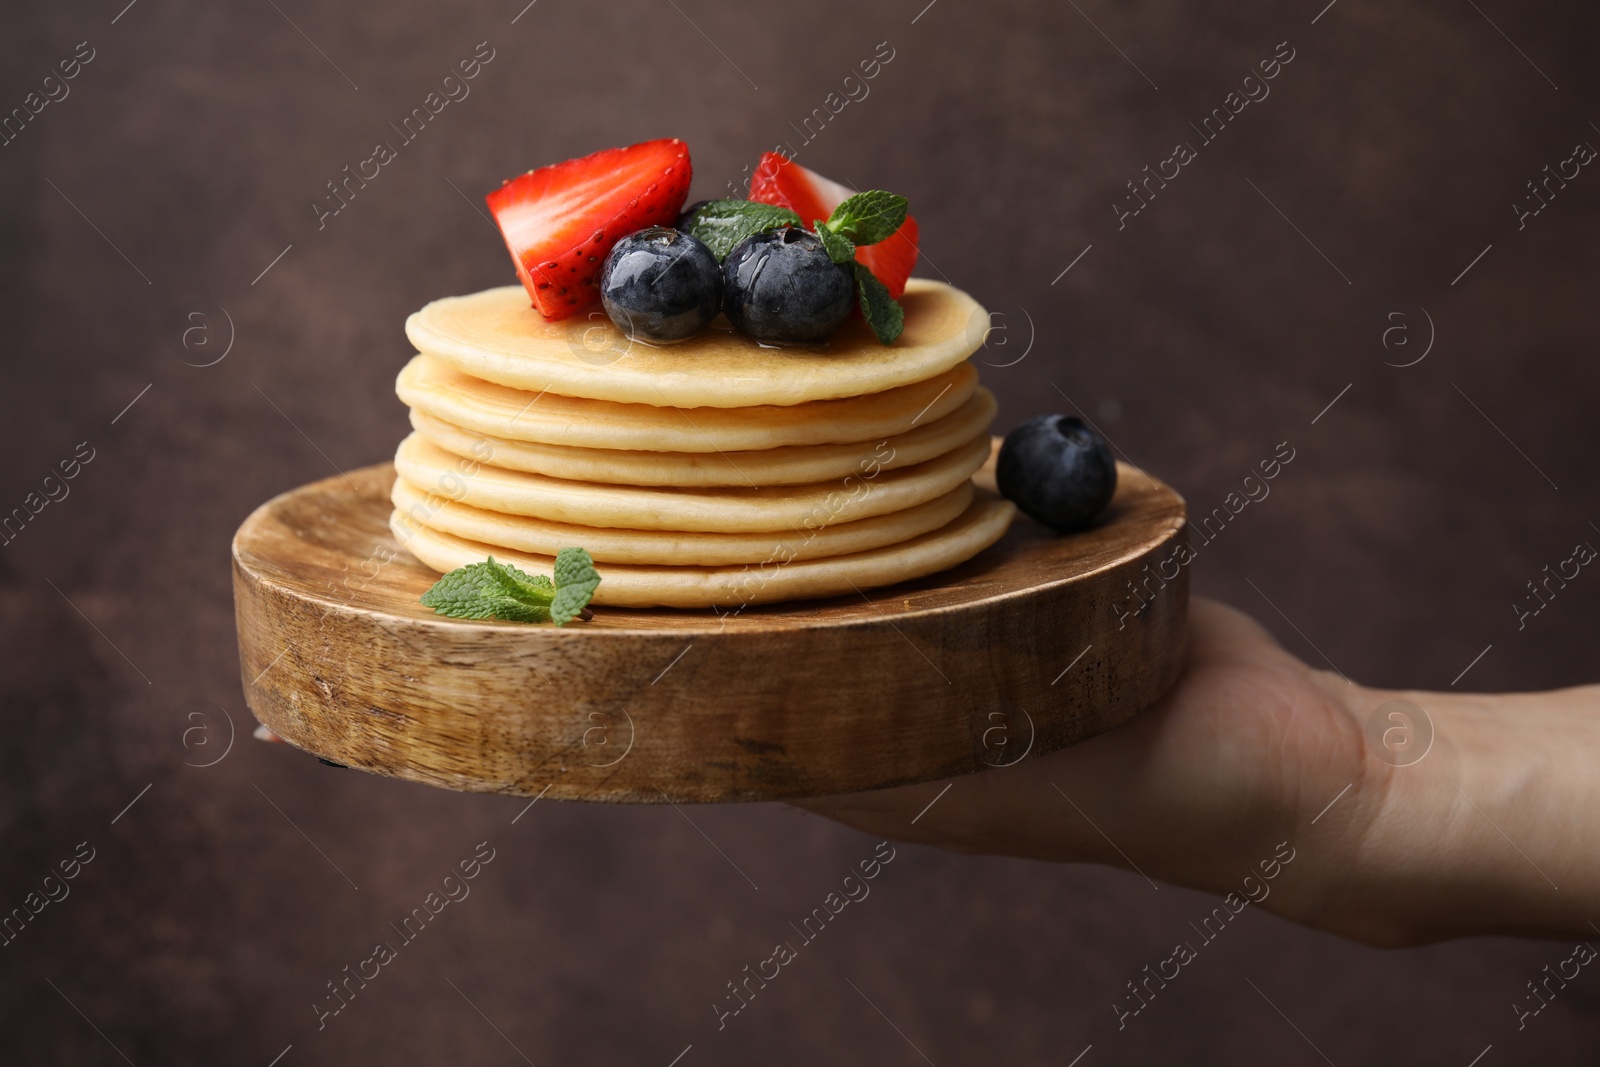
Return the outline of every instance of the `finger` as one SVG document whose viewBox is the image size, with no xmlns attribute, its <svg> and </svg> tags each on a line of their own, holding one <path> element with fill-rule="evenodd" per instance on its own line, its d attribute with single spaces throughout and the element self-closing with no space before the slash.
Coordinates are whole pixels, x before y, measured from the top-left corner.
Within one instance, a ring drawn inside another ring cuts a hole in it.
<svg viewBox="0 0 1600 1067">
<path fill-rule="evenodd" d="M 1281 647 L 1271 633 L 1252 617 L 1226 604 L 1206 598 L 1196 597 L 1190 602 L 1188 635 L 1191 653 L 1209 657 L 1236 654 L 1243 651 L 1260 651 L 1264 649 Z"/>
<path fill-rule="evenodd" d="M 920 815 L 945 797 L 947 791 L 955 786 L 954 780 L 825 797 L 796 799 L 789 802 L 794 807 L 836 821 L 874 837 L 909 843 L 946 847 L 946 835 L 937 830 L 933 822 L 923 823 Z"/>
<path fill-rule="evenodd" d="M 1106 811 L 1107 775 L 1120 780 L 1112 789 L 1124 789 L 1126 759 L 1116 754 L 1108 734 L 1010 767 L 992 769 L 945 781 L 859 793 L 794 801 L 794 805 L 880 837 L 967 853 L 1008 855 L 1065 862 L 1117 862 L 1117 858 L 1091 820 L 1093 811 Z"/>
</svg>

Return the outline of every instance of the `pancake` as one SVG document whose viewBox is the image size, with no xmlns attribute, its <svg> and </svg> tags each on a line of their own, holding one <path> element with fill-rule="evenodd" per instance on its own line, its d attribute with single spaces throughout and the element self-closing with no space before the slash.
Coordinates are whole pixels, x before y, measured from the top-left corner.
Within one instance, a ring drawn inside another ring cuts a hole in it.
<svg viewBox="0 0 1600 1067">
<path fill-rule="evenodd" d="M 684 409 L 638 404 L 623 404 L 520 391 L 470 377 L 432 358 L 418 355 L 399 373 L 395 392 L 407 406 L 459 427 L 499 438 L 583 448 L 699 453 L 880 440 L 950 414 L 967 401 L 977 387 L 977 370 L 966 361 L 937 376 L 881 393 L 795 405 Z"/>
<path fill-rule="evenodd" d="M 843 478 L 856 471 L 886 443 L 892 457 L 880 462 L 883 469 L 900 469 L 943 455 L 988 428 L 998 409 L 993 395 L 980 387 L 960 409 L 934 421 L 925 419 L 908 433 L 849 444 L 788 446 L 756 451 L 680 453 L 571 447 L 510 440 L 467 430 L 414 409 L 411 413 L 412 426 L 424 439 L 458 456 L 483 459 L 494 466 L 567 480 L 641 486 L 673 486 L 678 487 L 806 485 Z"/>
<path fill-rule="evenodd" d="M 777 559 L 810 559 L 844 555 L 904 542 L 946 525 L 967 509 L 974 493 L 970 481 L 931 501 L 886 515 L 823 527 L 813 531 L 774 533 L 669 532 L 587 527 L 495 513 L 429 495 L 400 477 L 393 486 L 394 523 L 408 529 L 421 526 L 480 544 L 497 553 L 508 549 L 519 553 L 553 557 L 563 547 L 582 546 L 600 563 L 716 566 L 763 563 Z"/>
<path fill-rule="evenodd" d="M 968 295 L 944 283 L 912 278 L 901 301 L 905 311 L 905 331 L 893 346 L 879 344 L 860 316 L 852 316 L 822 345 L 767 347 L 729 328 L 724 320 L 684 344 L 659 347 L 630 341 L 598 310 L 550 323 L 532 308 L 522 287 L 508 286 L 432 302 L 408 318 L 405 332 L 415 347 L 473 377 L 525 391 L 623 403 L 664 406 L 735 408 L 762 405 L 788 406 L 811 401 L 875 393 L 922 381 L 950 370 L 981 347 L 990 321 L 987 312 Z"/>
<path fill-rule="evenodd" d="M 848 595 L 940 572 L 970 559 L 1003 536 L 1014 514 L 1014 505 L 980 489 L 968 509 L 944 527 L 906 542 L 848 555 L 762 566 L 698 567 L 643 566 L 614 563 L 599 566 L 602 578 L 592 602 L 598 606 L 704 608 Z M 535 574 L 550 574 L 554 558 L 496 549 L 426 527 L 402 525 L 397 513 L 390 523 L 396 536 L 424 564 L 442 573 L 491 556 Z"/>
<path fill-rule="evenodd" d="M 986 430 L 941 457 L 898 470 L 876 471 L 868 460 L 859 472 L 843 479 L 804 486 L 680 489 L 665 487 L 633 487 L 563 480 L 495 467 L 448 453 L 414 433 L 401 442 L 394 463 L 401 477 L 428 492 L 490 511 L 594 527 L 730 533 L 803 530 L 900 511 L 952 491 L 982 466 L 992 447 Z"/>
</svg>

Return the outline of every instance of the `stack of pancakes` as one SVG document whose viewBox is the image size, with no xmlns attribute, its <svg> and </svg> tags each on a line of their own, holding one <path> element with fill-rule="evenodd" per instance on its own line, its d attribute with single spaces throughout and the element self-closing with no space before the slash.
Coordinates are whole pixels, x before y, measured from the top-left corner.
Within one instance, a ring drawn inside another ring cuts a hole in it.
<svg viewBox="0 0 1600 1067">
<path fill-rule="evenodd" d="M 841 595 L 928 575 L 967 560 L 1003 536 L 1014 512 L 1012 505 L 973 485 L 970 477 L 989 457 L 995 402 L 967 359 L 982 343 L 989 316 L 969 296 L 943 284 L 913 279 L 904 296 L 906 331 L 886 348 L 853 316 L 824 346 L 764 347 L 719 322 L 700 336 L 669 348 L 628 341 L 600 311 L 548 323 L 531 307 L 521 286 L 432 302 L 407 320 L 407 335 L 419 352 L 396 381 L 415 430 L 398 448 L 391 525 L 398 539 L 425 564 L 442 572 L 492 556 L 534 573 L 549 573 L 557 550 L 573 545 L 589 550 L 603 578 L 593 601 L 599 605 L 696 607 L 729 606 Z"/>
</svg>

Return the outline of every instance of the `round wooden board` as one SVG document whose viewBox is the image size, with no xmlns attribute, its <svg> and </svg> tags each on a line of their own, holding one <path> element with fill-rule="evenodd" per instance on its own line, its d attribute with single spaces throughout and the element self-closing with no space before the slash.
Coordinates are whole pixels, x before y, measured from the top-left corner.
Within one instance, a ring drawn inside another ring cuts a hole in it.
<svg viewBox="0 0 1600 1067">
<path fill-rule="evenodd" d="M 388 526 L 393 468 L 384 463 L 301 487 L 265 503 L 240 527 L 233 544 L 236 614 L 245 697 L 260 722 L 292 744 L 337 764 L 456 790 L 610 802 L 725 802 L 819 796 L 930 780 L 1013 764 L 1106 731 L 1156 701 L 1177 680 L 1185 653 L 1188 569 L 1173 560 L 1185 537 L 1185 503 L 1172 489 L 1123 464 L 1117 493 L 1099 526 L 1062 537 L 1020 516 L 1002 541 L 955 570 L 856 596 L 729 611 L 596 609 L 593 620 L 564 627 L 453 620 L 436 616 L 417 599 L 438 578 L 395 543 Z M 992 488 L 992 466 L 977 478 Z"/>
</svg>

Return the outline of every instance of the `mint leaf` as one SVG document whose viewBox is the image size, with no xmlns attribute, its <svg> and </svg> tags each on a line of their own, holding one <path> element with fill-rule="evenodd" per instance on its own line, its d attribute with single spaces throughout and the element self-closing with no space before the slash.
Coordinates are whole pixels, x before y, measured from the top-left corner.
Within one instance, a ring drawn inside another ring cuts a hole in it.
<svg viewBox="0 0 1600 1067">
<path fill-rule="evenodd" d="M 556 590 L 552 580 L 542 575 L 530 575 L 509 564 L 496 564 L 490 556 L 488 562 L 495 565 L 491 576 L 502 595 L 518 599 L 527 599 L 540 602 L 549 600 Z"/>
<path fill-rule="evenodd" d="M 554 568 L 555 578 L 528 574 L 511 565 L 498 563 L 491 557 L 484 562 L 469 564 L 443 575 L 420 599 L 421 604 L 434 608 L 436 614 L 465 619 L 499 619 L 507 621 L 537 623 L 553 620 L 558 627 L 582 614 L 601 579 L 588 552 L 580 548 L 566 548 L 558 553 Z"/>
<path fill-rule="evenodd" d="M 855 257 L 855 244 L 848 238 L 832 230 L 820 220 L 815 222 L 815 231 L 824 249 L 835 264 L 847 264 L 853 262 Z"/>
<path fill-rule="evenodd" d="M 562 548 L 556 558 L 554 569 L 555 594 L 548 613 L 558 627 L 579 616 L 588 604 L 601 580 L 589 553 L 580 547 Z"/>
<path fill-rule="evenodd" d="M 869 245 L 883 241 L 900 228 L 907 218 L 908 201 L 905 197 L 882 190 L 870 190 L 850 196 L 836 207 L 827 223 L 827 228 L 859 245 Z"/>
<path fill-rule="evenodd" d="M 497 618 L 510 621 L 541 622 L 550 619 L 549 605 L 555 594 L 554 586 L 547 578 L 531 576 L 514 567 L 496 562 L 492 557 L 486 561 L 461 567 L 443 576 L 419 599 L 423 605 L 433 607 L 437 614 L 455 618 L 476 619 Z"/>
<path fill-rule="evenodd" d="M 864 265 L 856 262 L 855 273 L 860 306 L 863 316 L 879 341 L 885 345 L 892 344 L 902 333 L 904 322 L 903 308 L 890 294 L 882 282 Z"/>
<path fill-rule="evenodd" d="M 803 225 L 800 217 L 789 209 L 748 200 L 722 199 L 708 202 L 694 212 L 689 229 L 690 234 L 705 243 L 721 263 L 739 242 L 754 234 L 786 225 Z"/>
</svg>

